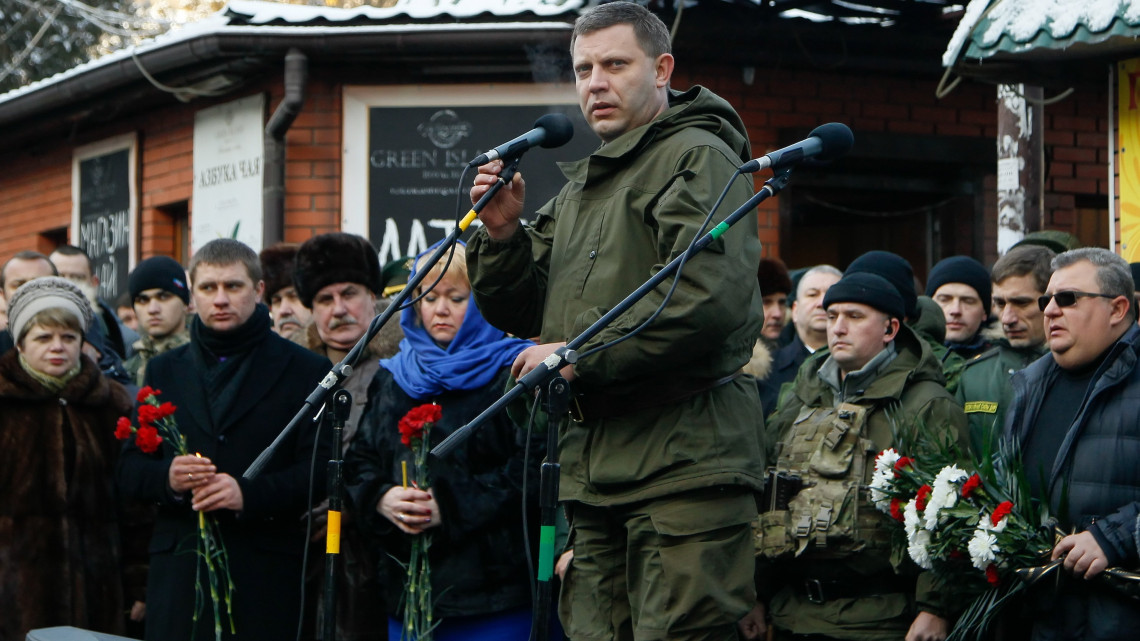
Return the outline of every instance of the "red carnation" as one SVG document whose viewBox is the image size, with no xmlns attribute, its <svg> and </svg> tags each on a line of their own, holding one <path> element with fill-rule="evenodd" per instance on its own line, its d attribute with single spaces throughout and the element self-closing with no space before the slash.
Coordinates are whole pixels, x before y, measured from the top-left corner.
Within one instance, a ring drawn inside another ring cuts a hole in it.
<svg viewBox="0 0 1140 641">
<path fill-rule="evenodd" d="M 177 409 L 175 405 L 169 402 L 165 402 L 157 407 L 157 411 L 158 419 L 165 418 L 174 414 Z"/>
<path fill-rule="evenodd" d="M 401 442 L 408 447 L 412 447 L 412 442 L 423 439 L 424 425 L 437 423 L 442 414 L 441 406 L 433 404 L 423 404 L 412 409 L 398 422 L 398 428 L 401 435 Z"/>
<path fill-rule="evenodd" d="M 163 417 L 160 413 L 158 407 L 148 404 L 139 405 L 138 412 L 139 427 L 150 426 Z"/>
<path fill-rule="evenodd" d="M 926 508 L 929 497 L 932 491 L 932 487 L 929 485 L 924 485 L 918 489 L 916 497 L 916 509 L 921 512 Z"/>
<path fill-rule="evenodd" d="M 979 475 L 975 473 L 967 479 L 967 480 L 963 485 L 961 491 L 961 496 L 968 499 L 974 490 L 981 486 L 981 480 Z"/>
<path fill-rule="evenodd" d="M 998 572 L 997 567 L 991 563 L 985 568 L 985 575 L 988 583 L 995 586 L 999 585 L 1001 581 Z"/>
<path fill-rule="evenodd" d="M 132 426 L 129 419 L 125 416 L 119 418 L 116 425 L 115 438 L 119 440 L 125 440 L 129 438 L 133 432 Z"/>
<path fill-rule="evenodd" d="M 959 549 L 955 548 L 950 550 L 948 557 L 951 560 L 960 560 L 966 558 L 966 554 Z"/>
<path fill-rule="evenodd" d="M 901 476 L 901 471 L 908 468 L 912 467 L 913 463 L 913 459 L 909 457 L 904 456 L 899 458 L 896 462 L 894 466 L 895 474 L 897 476 Z"/>
<path fill-rule="evenodd" d="M 1011 501 L 1006 501 L 999 504 L 994 510 L 991 516 L 991 522 L 993 526 L 997 526 L 1005 516 L 1006 516 L 1012 511 L 1013 505 Z"/>
<path fill-rule="evenodd" d="M 157 429 L 151 426 L 145 425 L 137 429 L 136 440 L 136 444 L 143 453 L 154 453 L 158 448 L 163 440 L 158 434 Z"/>
<path fill-rule="evenodd" d="M 904 522 L 904 515 L 902 509 L 902 500 L 896 497 L 891 500 L 890 505 L 890 516 L 900 522 Z"/>
<path fill-rule="evenodd" d="M 161 394 L 161 391 L 156 390 L 149 386 L 143 386 L 137 394 L 136 399 L 137 403 L 145 403 L 149 397 Z"/>
</svg>

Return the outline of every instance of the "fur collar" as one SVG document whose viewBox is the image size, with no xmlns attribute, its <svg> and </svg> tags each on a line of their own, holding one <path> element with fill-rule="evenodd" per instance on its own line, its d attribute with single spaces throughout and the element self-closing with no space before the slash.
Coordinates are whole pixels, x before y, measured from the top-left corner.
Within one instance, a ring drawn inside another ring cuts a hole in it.
<svg viewBox="0 0 1140 641">
<path fill-rule="evenodd" d="M 773 351 L 768 345 L 763 338 L 756 340 L 749 362 L 744 366 L 743 371 L 759 380 L 766 380 L 772 371 Z"/>
<path fill-rule="evenodd" d="M 71 403 L 82 405 L 100 405 L 107 402 L 111 396 L 110 384 L 90 359 L 82 355 L 80 372 L 68 382 L 59 394 L 54 394 L 23 370 L 18 361 L 18 351 L 12 348 L 0 360 L 0 397 L 32 401 L 46 400 L 59 398 Z"/>
<path fill-rule="evenodd" d="M 393 357 L 399 350 L 399 346 L 403 333 L 400 327 L 397 314 L 375 335 L 368 345 L 362 357 L 379 359 Z M 327 357 L 327 349 L 318 332 L 315 321 L 310 320 L 303 331 L 295 333 L 291 341 L 313 352 Z M 381 313 L 386 309 L 390 301 L 386 299 L 378 299 L 376 305 L 376 314 Z M 361 322 L 370 322 L 371 318 Z"/>
</svg>

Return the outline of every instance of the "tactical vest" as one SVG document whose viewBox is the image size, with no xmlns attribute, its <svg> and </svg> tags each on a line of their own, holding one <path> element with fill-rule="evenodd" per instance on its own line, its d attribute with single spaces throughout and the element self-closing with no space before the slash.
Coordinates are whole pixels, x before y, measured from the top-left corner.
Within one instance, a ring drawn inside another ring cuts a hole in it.
<svg viewBox="0 0 1140 641">
<path fill-rule="evenodd" d="M 763 505 L 756 534 L 756 553 L 772 559 L 790 555 L 797 557 L 808 551 L 816 558 L 843 558 L 870 548 L 890 549 L 890 533 L 883 520 L 883 516 L 870 501 L 865 479 L 867 466 L 878 449 L 865 434 L 868 407 L 843 402 L 839 407 L 803 408 L 778 448 L 776 468 L 769 475 L 769 482 L 779 484 L 797 476 L 800 489 L 792 497 L 780 487 L 770 488 L 771 505 Z"/>
</svg>

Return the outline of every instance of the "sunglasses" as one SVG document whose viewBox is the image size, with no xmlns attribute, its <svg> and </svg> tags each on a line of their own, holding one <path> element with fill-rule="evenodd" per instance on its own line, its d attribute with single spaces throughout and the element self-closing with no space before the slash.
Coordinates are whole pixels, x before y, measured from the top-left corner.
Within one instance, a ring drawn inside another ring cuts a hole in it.
<svg viewBox="0 0 1140 641">
<path fill-rule="evenodd" d="M 1040 296 L 1037 300 L 1039 308 L 1043 313 L 1051 300 L 1054 298 L 1058 306 L 1064 308 L 1074 306 L 1079 298 L 1092 297 L 1100 297 L 1113 299 L 1117 296 L 1107 294 L 1078 291 L 1061 291 L 1053 294 Z"/>
</svg>

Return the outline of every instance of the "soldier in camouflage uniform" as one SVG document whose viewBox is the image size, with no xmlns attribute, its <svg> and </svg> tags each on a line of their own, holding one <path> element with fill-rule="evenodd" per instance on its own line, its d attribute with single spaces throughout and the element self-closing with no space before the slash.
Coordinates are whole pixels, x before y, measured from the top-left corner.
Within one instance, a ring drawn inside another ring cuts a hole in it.
<svg viewBox="0 0 1140 641">
<path fill-rule="evenodd" d="M 963 406 L 968 419 L 971 450 L 977 456 L 994 449 L 1003 427 L 1006 409 L 1013 400 L 1011 376 L 1050 351 L 1045 340 L 1044 315 L 1038 306 L 1037 298 L 1045 293 L 1052 271 L 1050 264 L 1054 254 L 1050 249 L 1037 245 L 1027 245 L 1013 249 L 996 262 L 992 270 L 994 312 L 1000 322 L 1004 338 L 991 339 L 996 346 L 969 362 L 961 375 L 956 397 Z"/>
<path fill-rule="evenodd" d="M 135 354 L 123 364 L 134 384 L 142 386 L 146 365 L 153 357 L 190 342 L 187 321 L 189 294 L 185 271 L 179 263 L 167 256 L 155 256 L 140 262 L 129 276 L 128 289 L 138 321 L 140 338 L 133 345 Z"/>
<path fill-rule="evenodd" d="M 950 350 L 944 343 L 946 336 L 946 321 L 941 309 L 930 297 L 916 295 L 913 267 L 905 258 L 887 251 L 873 250 L 858 257 L 849 265 L 845 273 L 850 274 L 861 272 L 873 273 L 886 279 L 898 292 L 904 303 L 905 314 L 902 320 L 920 338 L 927 343 L 940 365 L 946 381 L 946 387 L 951 394 L 955 392 L 960 374 L 965 364 L 964 358 Z"/>
<path fill-rule="evenodd" d="M 769 423 L 769 437 L 780 441 L 756 532 L 758 606 L 739 626 L 745 638 L 758 638 L 765 632 L 765 610 L 779 639 L 901 640 L 939 640 L 948 633 L 948 623 L 934 587 L 909 561 L 893 558 L 884 516 L 871 505 L 867 491 L 878 451 L 895 445 L 898 429 L 919 428 L 939 439 L 960 440 L 965 430 L 965 415 L 945 389 L 941 369 L 929 346 L 901 321 L 906 305 L 892 284 L 877 275 L 864 272 L 847 275 L 828 290 L 824 303 L 828 313 L 828 352 L 814 355 L 801 367 L 792 392 Z"/>
</svg>

